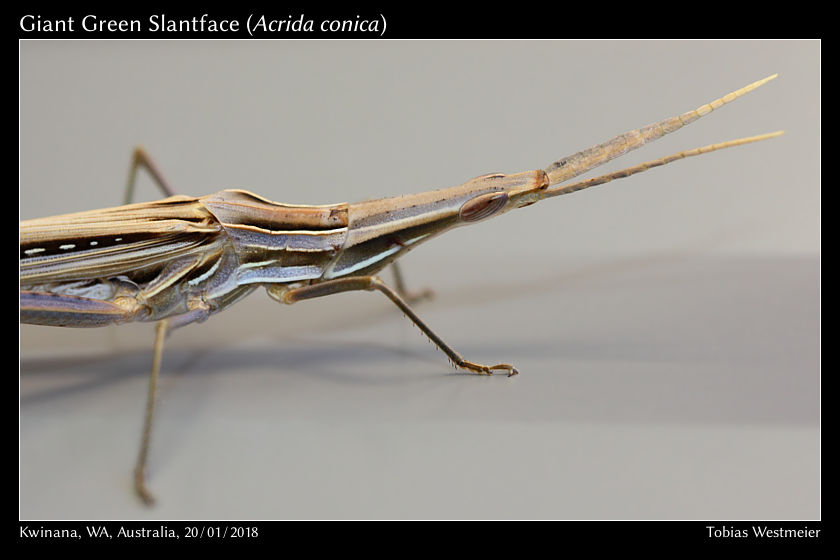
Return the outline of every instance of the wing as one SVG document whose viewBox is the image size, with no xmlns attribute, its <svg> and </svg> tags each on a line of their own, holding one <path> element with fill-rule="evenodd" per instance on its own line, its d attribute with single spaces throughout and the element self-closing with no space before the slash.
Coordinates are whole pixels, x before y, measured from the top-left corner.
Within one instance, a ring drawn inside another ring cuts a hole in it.
<svg viewBox="0 0 840 560">
<path fill-rule="evenodd" d="M 172 259 L 200 250 L 205 245 L 216 241 L 222 230 L 221 225 L 196 197 L 176 196 L 161 200 L 20 222 L 20 277 L 21 287 L 58 282 L 108 277 L 161 266 Z"/>
</svg>

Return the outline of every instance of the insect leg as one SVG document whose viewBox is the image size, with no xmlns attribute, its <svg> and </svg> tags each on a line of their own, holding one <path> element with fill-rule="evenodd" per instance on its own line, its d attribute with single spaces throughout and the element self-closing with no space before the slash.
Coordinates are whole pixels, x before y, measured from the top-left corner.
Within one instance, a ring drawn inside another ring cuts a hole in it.
<svg viewBox="0 0 840 560">
<path fill-rule="evenodd" d="M 384 284 L 380 279 L 374 276 L 360 276 L 362 277 L 343 278 L 325 281 L 320 283 L 293 289 L 269 287 L 267 291 L 272 298 L 287 304 L 291 304 L 300 301 L 348 291 L 371 291 L 378 290 L 384 294 L 405 313 L 408 318 L 449 358 L 456 367 L 471 371 L 478 374 L 489 375 L 496 370 L 506 371 L 509 377 L 518 373 L 515 367 L 509 364 L 499 364 L 488 366 L 476 363 L 465 359 L 447 344 L 414 312 L 406 301 L 393 289 Z"/>
<path fill-rule="evenodd" d="M 153 419 L 156 405 L 157 391 L 164 341 L 168 333 L 175 329 L 188 324 L 205 320 L 209 315 L 209 307 L 205 304 L 196 300 L 190 303 L 192 309 L 185 313 L 157 322 L 152 370 L 149 379 L 147 401 L 140 447 L 134 472 L 136 493 L 146 505 L 154 504 L 154 498 L 146 484 L 147 461 L 149 452 Z"/>
<path fill-rule="evenodd" d="M 138 170 L 141 167 L 146 170 L 163 193 L 167 196 L 174 196 L 175 192 L 171 187 L 152 158 L 147 154 L 143 148 L 138 146 L 134 150 L 132 156 L 132 162 L 130 166 L 126 187 L 123 204 L 130 204 L 133 197 L 135 183 Z"/>
<path fill-rule="evenodd" d="M 430 299 L 434 297 L 434 291 L 426 287 L 418 292 L 409 291 L 406 287 L 404 279 L 399 263 L 395 261 L 391 264 L 391 268 L 394 278 L 396 292 L 408 303 L 415 303 L 426 299 Z"/>
<path fill-rule="evenodd" d="M 135 489 L 138 495 L 146 505 L 153 505 L 154 499 L 146 485 L 146 467 L 151 435 L 152 424 L 155 407 L 160 367 L 164 342 L 168 327 L 168 321 L 164 320 L 157 323 L 152 370 L 150 375 L 141 444 L 134 473 L 135 479 Z"/>
<path fill-rule="evenodd" d="M 47 292 L 27 291 L 20 291 L 20 319 L 22 323 L 53 326 L 74 327 L 98 327 L 110 324 L 117 324 L 138 319 L 138 315 L 144 311 L 133 298 L 125 298 L 122 305 L 103 300 L 78 296 L 55 294 Z"/>
</svg>

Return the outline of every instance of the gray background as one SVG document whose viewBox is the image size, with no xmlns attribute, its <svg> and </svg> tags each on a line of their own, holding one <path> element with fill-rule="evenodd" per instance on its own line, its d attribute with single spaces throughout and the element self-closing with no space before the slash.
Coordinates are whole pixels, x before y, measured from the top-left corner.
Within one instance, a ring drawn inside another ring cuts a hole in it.
<svg viewBox="0 0 840 560">
<path fill-rule="evenodd" d="M 450 186 L 486 172 L 534 169 L 632 128 L 681 113 L 777 71 L 779 79 L 668 137 L 604 167 L 610 170 L 718 141 L 785 128 L 782 138 L 691 159 L 452 232 L 405 257 L 404 268 L 413 287 L 433 286 L 438 296 L 417 310 L 450 344 L 474 361 L 516 363 L 520 377 L 460 375 L 383 296 L 347 293 L 286 308 L 259 292 L 207 322 L 178 331 L 168 340 L 150 467 L 150 484 L 160 500 L 155 509 L 142 508 L 131 494 L 131 472 L 139 437 L 153 337 L 149 323 L 91 330 L 21 326 L 20 516 L 29 518 L 819 518 L 820 44 L 814 41 L 311 41 L 24 41 L 20 43 L 20 218 L 24 219 L 119 204 L 132 146 L 144 144 L 179 191 L 194 195 L 239 186 L 275 200 L 294 203 L 350 201 Z M 158 192 L 143 178 L 138 198 L 156 199 Z"/>
</svg>

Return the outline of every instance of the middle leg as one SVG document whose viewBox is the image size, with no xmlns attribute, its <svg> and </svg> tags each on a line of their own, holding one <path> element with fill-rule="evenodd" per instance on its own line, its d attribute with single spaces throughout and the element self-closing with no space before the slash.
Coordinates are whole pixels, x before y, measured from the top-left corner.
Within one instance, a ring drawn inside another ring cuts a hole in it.
<svg viewBox="0 0 840 560">
<path fill-rule="evenodd" d="M 435 296 L 433 290 L 428 287 L 416 292 L 407 289 L 399 263 L 395 261 L 391 263 L 391 268 L 394 278 L 394 282 L 396 291 L 407 303 L 412 304 L 427 299 L 431 299 Z"/>
</svg>

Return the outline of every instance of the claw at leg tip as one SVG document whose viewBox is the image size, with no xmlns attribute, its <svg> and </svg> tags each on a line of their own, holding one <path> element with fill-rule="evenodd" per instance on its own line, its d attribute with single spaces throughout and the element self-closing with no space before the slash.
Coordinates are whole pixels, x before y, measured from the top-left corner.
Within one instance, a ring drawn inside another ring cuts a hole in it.
<svg viewBox="0 0 840 560">
<path fill-rule="evenodd" d="M 154 506 L 155 500 L 151 493 L 147 489 L 143 488 L 136 488 L 136 492 L 138 496 L 145 506 L 149 507 Z"/>
<path fill-rule="evenodd" d="M 150 506 L 154 505 L 155 501 L 154 497 L 145 485 L 145 478 L 143 472 L 135 473 L 135 492 L 145 506 Z"/>
</svg>

